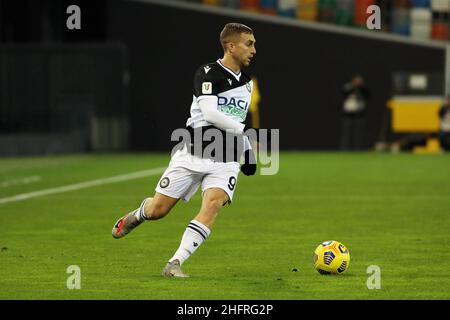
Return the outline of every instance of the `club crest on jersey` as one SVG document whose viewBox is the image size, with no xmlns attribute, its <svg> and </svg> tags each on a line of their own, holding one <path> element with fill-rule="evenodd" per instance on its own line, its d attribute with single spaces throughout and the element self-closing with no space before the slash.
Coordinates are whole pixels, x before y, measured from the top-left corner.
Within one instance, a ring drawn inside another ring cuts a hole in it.
<svg viewBox="0 0 450 320">
<path fill-rule="evenodd" d="M 160 182 L 160 187 L 162 188 L 166 188 L 170 183 L 170 181 L 168 177 L 164 177 Z"/>
<path fill-rule="evenodd" d="M 205 94 L 211 94 L 212 92 L 212 83 L 210 82 L 203 82 L 202 85 L 202 93 Z"/>
<path fill-rule="evenodd" d="M 247 82 L 246 85 L 246 89 L 247 87 L 248 92 L 251 92 L 251 88 L 250 83 Z"/>
</svg>

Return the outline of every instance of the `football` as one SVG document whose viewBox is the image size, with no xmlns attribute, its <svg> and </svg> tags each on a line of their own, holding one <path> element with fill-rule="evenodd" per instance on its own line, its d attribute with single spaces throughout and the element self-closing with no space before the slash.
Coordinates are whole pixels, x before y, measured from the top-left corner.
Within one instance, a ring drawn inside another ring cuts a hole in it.
<svg viewBox="0 0 450 320">
<path fill-rule="evenodd" d="M 324 274 L 340 274 L 347 270 L 349 266 L 350 260 L 350 255 L 347 247 L 338 241 L 330 240 L 322 243 L 318 246 L 314 252 L 313 261 L 314 267 L 319 273 Z"/>
</svg>

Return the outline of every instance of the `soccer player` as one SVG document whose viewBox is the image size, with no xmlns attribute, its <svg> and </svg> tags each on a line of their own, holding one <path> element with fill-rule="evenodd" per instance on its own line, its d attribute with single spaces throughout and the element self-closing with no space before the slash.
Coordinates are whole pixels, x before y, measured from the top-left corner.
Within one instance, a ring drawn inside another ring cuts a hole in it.
<svg viewBox="0 0 450 320">
<path fill-rule="evenodd" d="M 168 277 L 188 277 L 181 269 L 182 265 L 208 237 L 220 209 L 226 204 L 231 204 L 239 171 L 247 175 L 255 175 L 256 164 L 249 140 L 244 134 L 246 127 L 243 123 L 250 105 L 253 82 L 241 69 L 248 66 L 256 53 L 254 35 L 252 29 L 240 23 L 227 23 L 220 34 L 220 42 L 224 51 L 223 58 L 198 68 L 194 77 L 193 100 L 186 126 L 192 134 L 196 130 L 216 129 L 225 135 L 230 133 L 243 140 L 243 149 L 234 148 L 234 155 L 231 160 L 227 157 L 215 158 L 207 157 L 201 152 L 194 152 L 193 144 L 187 144 L 173 154 L 168 167 L 159 181 L 153 197 L 144 199 L 139 208 L 125 215 L 116 222 L 112 230 L 112 236 L 117 239 L 122 237 L 147 220 L 156 220 L 165 217 L 179 200 L 188 201 L 202 185 L 202 204 L 199 212 L 186 228 L 179 247 L 163 269 L 162 275 Z M 240 166 L 239 162 L 243 153 L 246 161 Z M 224 138 L 224 143 L 230 142 Z M 200 149 L 204 149 L 204 142 Z"/>
</svg>

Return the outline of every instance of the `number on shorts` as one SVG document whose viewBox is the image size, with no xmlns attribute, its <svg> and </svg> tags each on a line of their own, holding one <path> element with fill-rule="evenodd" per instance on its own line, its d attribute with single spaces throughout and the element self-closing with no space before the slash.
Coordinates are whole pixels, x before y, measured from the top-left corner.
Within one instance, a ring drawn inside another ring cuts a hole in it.
<svg viewBox="0 0 450 320">
<path fill-rule="evenodd" d="M 229 182 L 228 187 L 232 192 L 234 190 L 236 183 L 236 178 L 232 176 L 229 178 Z"/>
</svg>

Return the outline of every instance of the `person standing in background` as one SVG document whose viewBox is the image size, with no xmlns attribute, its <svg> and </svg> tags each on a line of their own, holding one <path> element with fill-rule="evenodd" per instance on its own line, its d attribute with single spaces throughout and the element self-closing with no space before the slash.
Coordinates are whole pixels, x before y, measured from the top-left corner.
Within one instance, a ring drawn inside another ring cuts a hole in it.
<svg viewBox="0 0 450 320">
<path fill-rule="evenodd" d="M 340 145 L 341 150 L 360 150 L 364 147 L 365 127 L 365 117 L 368 99 L 370 98 L 370 93 L 367 87 L 366 87 L 364 79 L 359 75 L 355 75 L 350 82 L 345 83 L 343 89 L 342 117 Z"/>
</svg>

